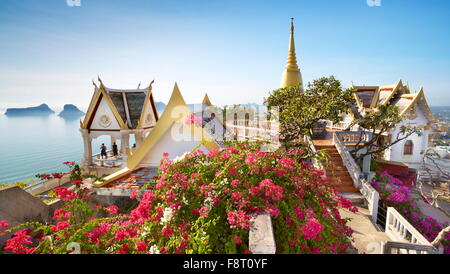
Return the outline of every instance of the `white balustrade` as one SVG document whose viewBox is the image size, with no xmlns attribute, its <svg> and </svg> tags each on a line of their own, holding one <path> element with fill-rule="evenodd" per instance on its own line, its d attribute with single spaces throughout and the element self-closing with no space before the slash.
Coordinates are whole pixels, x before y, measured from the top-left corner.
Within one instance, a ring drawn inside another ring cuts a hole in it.
<svg viewBox="0 0 450 274">
<path fill-rule="evenodd" d="M 408 243 L 416 245 L 430 247 L 434 248 L 429 241 L 406 220 L 396 209 L 392 207 L 388 207 L 387 212 L 385 232 L 392 240 L 403 243 Z M 411 249 L 413 249 L 413 245 L 409 248 L 402 248 L 404 249 L 408 249 L 408 253 L 411 253 Z M 441 249 L 435 249 L 436 253 L 441 253 L 444 251 Z M 406 250 L 398 252 L 401 253 L 406 253 Z M 416 251 L 423 251 L 421 248 Z"/>
<path fill-rule="evenodd" d="M 368 182 L 364 179 L 360 179 L 360 184 L 361 188 L 359 189 L 361 193 L 365 198 L 367 202 L 369 211 L 371 215 L 371 219 L 375 225 L 377 219 L 378 212 L 379 198 L 379 194 L 377 190 L 371 186 L 369 182 Z"/>
</svg>

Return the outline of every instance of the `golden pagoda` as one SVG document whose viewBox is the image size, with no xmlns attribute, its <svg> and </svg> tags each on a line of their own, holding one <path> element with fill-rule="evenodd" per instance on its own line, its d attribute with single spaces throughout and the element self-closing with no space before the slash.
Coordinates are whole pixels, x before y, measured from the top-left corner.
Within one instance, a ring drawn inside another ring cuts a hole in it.
<svg viewBox="0 0 450 274">
<path fill-rule="evenodd" d="M 303 84 L 302 77 L 300 69 L 297 64 L 295 49 L 294 36 L 294 29 L 293 18 L 291 18 L 290 37 L 289 47 L 288 52 L 287 63 L 284 71 L 282 77 L 281 84 L 281 88 L 283 88 L 291 86 L 300 85 L 302 91 L 303 89 Z"/>
</svg>

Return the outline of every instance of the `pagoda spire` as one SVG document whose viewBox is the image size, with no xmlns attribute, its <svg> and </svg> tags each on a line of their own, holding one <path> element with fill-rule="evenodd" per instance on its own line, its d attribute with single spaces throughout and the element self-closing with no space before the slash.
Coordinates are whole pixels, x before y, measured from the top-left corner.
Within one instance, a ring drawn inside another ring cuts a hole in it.
<svg viewBox="0 0 450 274">
<path fill-rule="evenodd" d="M 301 72 L 297 64 L 294 39 L 294 24 L 293 22 L 294 18 L 291 18 L 290 35 L 288 54 L 286 66 L 282 76 L 281 84 L 281 88 L 297 85 L 301 84 L 301 90 L 303 90 L 303 86 Z"/>
</svg>

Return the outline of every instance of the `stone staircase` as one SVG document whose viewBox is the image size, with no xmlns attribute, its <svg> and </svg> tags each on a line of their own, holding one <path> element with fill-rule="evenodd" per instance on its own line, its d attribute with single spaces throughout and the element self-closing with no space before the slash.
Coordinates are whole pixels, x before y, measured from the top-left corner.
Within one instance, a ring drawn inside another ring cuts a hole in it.
<svg viewBox="0 0 450 274">
<path fill-rule="evenodd" d="M 339 193 L 359 193 L 358 189 L 354 187 L 353 181 L 344 164 L 340 155 L 335 146 L 331 144 L 329 145 L 321 144 L 323 145 L 315 145 L 316 150 L 325 150 L 328 156 L 329 162 L 327 165 L 324 165 L 326 173 L 330 183 L 338 189 Z"/>
</svg>

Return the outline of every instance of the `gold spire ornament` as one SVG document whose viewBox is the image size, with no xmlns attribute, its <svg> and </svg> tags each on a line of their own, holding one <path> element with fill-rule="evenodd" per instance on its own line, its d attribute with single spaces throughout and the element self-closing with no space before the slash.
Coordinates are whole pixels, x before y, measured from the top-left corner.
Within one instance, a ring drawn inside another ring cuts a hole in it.
<svg viewBox="0 0 450 274">
<path fill-rule="evenodd" d="M 284 71 L 282 77 L 281 84 L 281 88 L 298 85 L 300 84 L 301 90 L 303 90 L 303 86 L 301 72 L 297 64 L 295 49 L 294 36 L 294 26 L 293 22 L 294 18 L 291 18 L 290 35 L 290 39 L 288 52 L 287 63 Z"/>
</svg>

